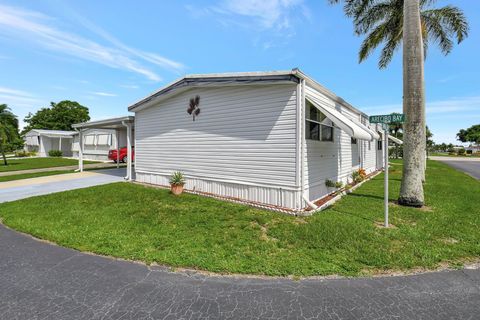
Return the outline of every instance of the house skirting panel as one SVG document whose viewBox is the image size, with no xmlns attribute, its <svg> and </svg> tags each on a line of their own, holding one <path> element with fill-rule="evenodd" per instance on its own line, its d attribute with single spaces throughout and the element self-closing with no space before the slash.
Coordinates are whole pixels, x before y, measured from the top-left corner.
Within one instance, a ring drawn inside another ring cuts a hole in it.
<svg viewBox="0 0 480 320">
<path fill-rule="evenodd" d="M 188 190 L 198 192 L 246 201 L 296 210 L 303 209 L 302 204 L 298 202 L 299 196 L 299 191 L 272 186 L 272 187 L 235 183 L 209 180 L 187 176 L 185 188 Z M 136 171 L 136 181 L 143 183 L 164 186 L 169 186 L 169 176 L 161 174 Z"/>
</svg>

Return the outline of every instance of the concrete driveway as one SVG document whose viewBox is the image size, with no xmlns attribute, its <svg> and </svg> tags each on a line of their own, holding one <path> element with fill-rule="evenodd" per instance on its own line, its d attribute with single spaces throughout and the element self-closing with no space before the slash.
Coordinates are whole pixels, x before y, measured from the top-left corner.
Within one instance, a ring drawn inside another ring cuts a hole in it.
<svg viewBox="0 0 480 320">
<path fill-rule="evenodd" d="M 443 162 L 460 171 L 462 171 L 477 179 L 480 179 L 480 158 L 467 158 L 453 157 L 437 156 L 435 157 L 429 157 L 430 159 Z"/>
<path fill-rule="evenodd" d="M 464 270 L 432 273 L 410 276 L 366 279 L 304 280 L 238 278 L 171 272 L 159 267 L 147 267 L 141 264 L 91 255 L 49 244 L 0 226 L 0 319 L 200 319 L 436 319 L 477 319 L 480 312 L 480 270 Z"/>
<path fill-rule="evenodd" d="M 0 183 L 0 202 L 12 201 L 35 196 L 70 190 L 117 182 L 124 181 L 125 172 L 125 168 L 114 169 L 110 169 L 64 174 L 49 176 L 27 179 L 17 180 Z"/>
</svg>

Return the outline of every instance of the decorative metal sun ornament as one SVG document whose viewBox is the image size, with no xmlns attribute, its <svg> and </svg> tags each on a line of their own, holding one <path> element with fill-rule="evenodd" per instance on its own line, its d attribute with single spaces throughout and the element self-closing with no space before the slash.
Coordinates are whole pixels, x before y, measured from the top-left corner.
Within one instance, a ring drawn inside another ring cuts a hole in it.
<svg viewBox="0 0 480 320">
<path fill-rule="evenodd" d="M 192 115 L 193 117 L 193 121 L 195 121 L 196 115 L 197 117 L 200 113 L 199 103 L 200 101 L 200 95 L 199 97 L 198 95 L 193 98 L 191 98 L 189 102 L 189 106 L 187 109 L 188 114 Z"/>
</svg>

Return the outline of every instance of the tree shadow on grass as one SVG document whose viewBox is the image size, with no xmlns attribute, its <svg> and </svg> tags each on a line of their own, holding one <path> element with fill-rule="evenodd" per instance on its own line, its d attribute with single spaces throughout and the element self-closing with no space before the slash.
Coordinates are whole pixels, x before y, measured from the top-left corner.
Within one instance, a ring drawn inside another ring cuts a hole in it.
<svg viewBox="0 0 480 320">
<path fill-rule="evenodd" d="M 384 200 L 384 198 L 383 196 L 379 196 L 367 194 L 353 193 L 352 193 L 348 195 L 350 196 L 359 197 L 364 197 L 376 199 Z M 396 201 L 389 198 L 389 202 L 392 201 Z"/>
</svg>

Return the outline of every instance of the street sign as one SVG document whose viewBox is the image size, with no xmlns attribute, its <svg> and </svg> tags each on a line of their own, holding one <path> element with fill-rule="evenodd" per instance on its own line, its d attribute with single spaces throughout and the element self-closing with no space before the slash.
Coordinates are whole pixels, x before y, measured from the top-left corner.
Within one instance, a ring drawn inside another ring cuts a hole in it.
<svg viewBox="0 0 480 320">
<path fill-rule="evenodd" d="M 369 118 L 369 122 L 372 123 L 381 123 L 388 124 L 397 122 L 401 123 L 405 122 L 405 116 L 404 114 L 392 113 L 393 114 L 383 115 L 378 115 L 370 116 Z"/>
<path fill-rule="evenodd" d="M 384 227 L 389 228 L 389 217 L 388 197 L 389 193 L 388 190 L 389 186 L 388 181 L 388 164 L 389 166 L 388 157 L 388 144 L 389 124 L 394 123 L 401 123 L 405 122 L 405 114 L 393 113 L 392 114 L 382 115 L 375 115 L 369 117 L 369 122 L 382 124 L 383 130 L 383 141 L 384 163 Z"/>
</svg>

